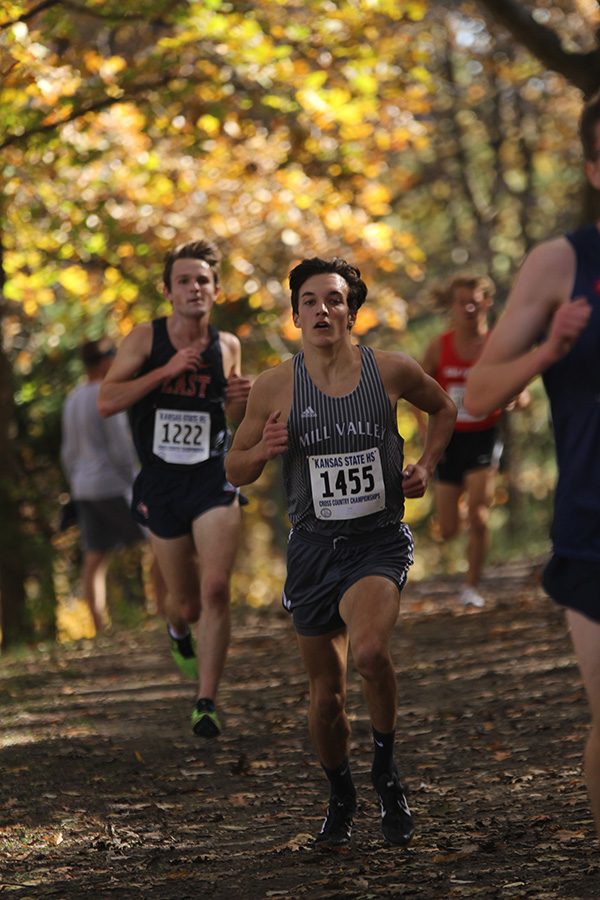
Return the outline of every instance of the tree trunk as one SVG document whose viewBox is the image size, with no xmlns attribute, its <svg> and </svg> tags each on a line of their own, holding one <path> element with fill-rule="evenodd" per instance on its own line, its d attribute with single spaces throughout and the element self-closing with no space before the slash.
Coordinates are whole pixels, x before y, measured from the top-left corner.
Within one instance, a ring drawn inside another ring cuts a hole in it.
<svg viewBox="0 0 600 900">
<path fill-rule="evenodd" d="M 19 495 L 20 471 L 14 440 L 16 427 L 12 370 L 2 333 L 6 307 L 4 292 L 5 279 L 2 232 L 0 227 L 0 458 L 1 462 L 0 475 L 0 619 L 2 633 L 0 647 L 5 648 L 30 635 L 30 627 L 27 621 L 25 601 L 25 588 L 26 570 L 24 548 L 25 540 L 20 527 Z"/>
</svg>

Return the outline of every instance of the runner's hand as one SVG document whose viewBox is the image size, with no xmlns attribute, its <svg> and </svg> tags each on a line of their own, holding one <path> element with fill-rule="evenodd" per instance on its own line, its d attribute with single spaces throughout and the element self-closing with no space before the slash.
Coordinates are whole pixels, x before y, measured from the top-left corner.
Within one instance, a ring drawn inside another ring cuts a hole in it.
<svg viewBox="0 0 600 900">
<path fill-rule="evenodd" d="M 287 451 L 288 447 L 288 436 L 287 423 L 279 422 L 281 412 L 278 410 L 270 414 L 263 429 L 262 441 L 264 457 L 268 460 L 273 458 Z"/>
<path fill-rule="evenodd" d="M 233 367 L 228 377 L 227 386 L 225 393 L 225 401 L 229 403 L 246 403 L 251 387 L 251 383 L 249 379 L 237 374 Z"/>
<path fill-rule="evenodd" d="M 557 361 L 565 356 L 570 351 L 580 334 L 586 326 L 592 310 L 591 306 L 585 297 L 579 297 L 572 301 L 564 303 L 556 310 L 552 319 L 549 332 L 545 343 L 554 360 Z"/>
<path fill-rule="evenodd" d="M 402 474 L 403 478 L 403 482 L 402 487 L 405 498 L 410 499 L 420 498 L 424 495 L 428 485 L 429 478 L 429 474 L 426 468 L 417 464 L 413 465 L 412 464 L 405 467 Z"/>
<path fill-rule="evenodd" d="M 177 351 L 165 365 L 163 368 L 165 378 L 170 379 L 174 378 L 186 371 L 197 371 L 200 366 L 201 353 L 197 348 L 189 347 Z"/>
</svg>

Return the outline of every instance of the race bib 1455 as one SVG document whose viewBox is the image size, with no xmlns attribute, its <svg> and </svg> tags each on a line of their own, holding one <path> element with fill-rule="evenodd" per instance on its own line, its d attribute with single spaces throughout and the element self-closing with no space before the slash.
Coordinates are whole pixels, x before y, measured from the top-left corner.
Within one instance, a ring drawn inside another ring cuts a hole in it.
<svg viewBox="0 0 600 900">
<path fill-rule="evenodd" d="M 315 514 L 318 519 L 352 519 L 372 514 L 385 507 L 385 490 L 379 448 L 341 455 L 321 455 L 308 457 L 313 503 Z"/>
</svg>

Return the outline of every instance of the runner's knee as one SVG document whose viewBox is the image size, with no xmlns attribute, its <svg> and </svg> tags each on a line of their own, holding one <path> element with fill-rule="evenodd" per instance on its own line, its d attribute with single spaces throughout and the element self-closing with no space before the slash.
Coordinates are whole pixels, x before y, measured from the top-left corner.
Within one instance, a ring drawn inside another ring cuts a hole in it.
<svg viewBox="0 0 600 900">
<path fill-rule="evenodd" d="M 318 720 L 330 723 L 335 720 L 344 713 L 346 698 L 345 690 L 332 690 L 322 686 L 318 686 L 313 690 L 311 698 L 311 709 L 312 713 Z"/>
<path fill-rule="evenodd" d="M 200 605 L 200 599 L 197 592 L 183 593 L 185 592 L 175 593 L 169 592 L 170 600 L 170 606 L 174 606 L 182 619 L 191 624 L 195 623 L 199 619 Z"/>
<path fill-rule="evenodd" d="M 374 680 L 380 677 L 390 666 L 390 662 L 389 651 L 386 643 L 382 642 L 378 637 L 369 635 L 353 645 L 352 652 L 354 663 L 357 670 L 362 677 L 367 680 Z"/>
<path fill-rule="evenodd" d="M 457 535 L 459 528 L 458 521 L 450 523 L 439 523 L 440 533 L 441 538 L 445 541 L 453 539 Z"/>
<path fill-rule="evenodd" d="M 480 504 L 469 510 L 469 527 L 473 532 L 482 533 L 486 530 L 489 517 L 489 510 L 487 506 Z"/>
<path fill-rule="evenodd" d="M 213 576 L 209 576 L 203 579 L 201 593 L 203 605 L 218 607 L 226 606 L 229 602 L 230 596 L 230 592 L 229 579 L 228 575 L 217 575 Z"/>
</svg>

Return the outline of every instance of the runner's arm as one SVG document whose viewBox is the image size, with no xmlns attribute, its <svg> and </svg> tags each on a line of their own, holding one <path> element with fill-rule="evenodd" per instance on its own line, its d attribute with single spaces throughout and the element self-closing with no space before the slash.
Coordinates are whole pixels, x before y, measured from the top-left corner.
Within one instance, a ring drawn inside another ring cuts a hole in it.
<svg viewBox="0 0 600 900">
<path fill-rule="evenodd" d="M 404 357 L 402 368 L 402 398 L 429 416 L 424 448 L 416 467 L 426 469 L 428 479 L 433 473 L 437 464 L 452 436 L 457 415 L 456 406 L 437 381 L 425 372 L 418 363 L 408 357 Z"/>
<path fill-rule="evenodd" d="M 245 416 L 235 434 L 231 448 L 226 457 L 226 474 L 229 481 L 238 486 L 249 484 L 258 479 L 268 461 L 286 451 L 288 443 L 287 422 L 280 422 L 281 410 L 273 408 L 273 399 L 270 388 L 273 381 L 272 370 L 258 377 L 250 392 Z"/>
<path fill-rule="evenodd" d="M 115 359 L 101 385 L 98 400 L 98 408 L 101 415 L 106 417 L 127 409 L 144 397 L 166 380 L 174 378 L 185 371 L 192 371 L 198 369 L 200 358 L 199 352 L 194 348 L 186 348 L 175 353 L 166 364 L 139 377 L 135 377 L 150 355 L 152 343 L 152 325 L 144 324 L 133 329 L 120 345 Z"/>
<path fill-rule="evenodd" d="M 525 260 L 507 302 L 506 309 L 487 341 L 482 354 L 468 374 L 465 396 L 465 408 L 473 415 L 480 416 L 505 405 L 516 396 L 520 394 L 530 381 L 567 353 L 589 318 L 590 306 L 583 297 L 569 303 L 575 269 L 574 250 L 565 238 L 560 238 L 535 247 Z M 537 340 L 546 332 L 547 336 L 536 345 Z"/>
<path fill-rule="evenodd" d="M 251 384 L 249 379 L 241 375 L 241 345 L 239 340 L 235 335 L 228 333 L 220 333 L 225 346 L 227 362 L 225 371 L 228 372 L 224 407 L 227 418 L 237 425 L 241 422 L 244 416 Z"/>
</svg>

